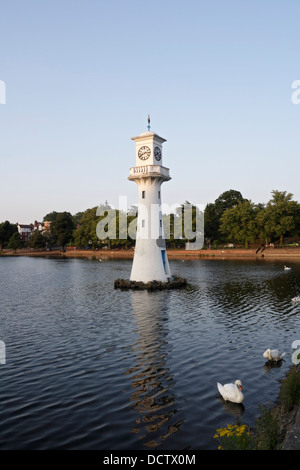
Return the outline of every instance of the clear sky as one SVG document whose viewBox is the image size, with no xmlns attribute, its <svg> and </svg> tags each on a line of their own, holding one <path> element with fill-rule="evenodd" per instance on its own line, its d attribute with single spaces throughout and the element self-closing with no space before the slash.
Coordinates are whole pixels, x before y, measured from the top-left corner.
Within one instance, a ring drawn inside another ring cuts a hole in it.
<svg viewBox="0 0 300 470">
<path fill-rule="evenodd" d="M 151 129 L 168 140 L 164 145 L 164 165 L 170 168 L 172 180 L 162 186 L 163 203 L 180 204 L 187 200 L 195 204 L 213 202 L 224 190 L 235 189 L 254 202 L 268 202 L 273 189 L 291 192 L 296 200 L 300 201 L 299 155 L 300 141 L 300 105 L 292 102 L 292 83 L 300 78 L 300 2 L 296 0 L 108 0 L 0 0 L 0 80 L 6 84 L 5 104 L 0 104 L 0 156 L 1 162 L 0 221 L 27 223 L 42 219 L 50 211 L 68 211 L 74 214 L 107 201 L 118 208 L 120 195 L 128 197 L 128 206 L 137 202 L 137 186 L 128 180 L 129 168 L 135 165 L 135 144 L 130 138 L 146 130 L 148 113 L 151 117 Z"/>
</svg>

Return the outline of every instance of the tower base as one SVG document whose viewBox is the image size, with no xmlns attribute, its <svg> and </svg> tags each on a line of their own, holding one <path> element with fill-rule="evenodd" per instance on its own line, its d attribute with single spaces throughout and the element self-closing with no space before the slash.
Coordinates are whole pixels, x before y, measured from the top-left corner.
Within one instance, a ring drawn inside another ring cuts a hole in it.
<svg viewBox="0 0 300 470">
<path fill-rule="evenodd" d="M 139 290 L 147 290 L 151 291 L 158 290 L 172 289 L 186 287 L 187 283 L 186 279 L 179 277 L 174 277 L 167 282 L 156 281 L 154 280 L 146 283 L 139 281 L 133 281 L 125 279 L 116 279 L 114 282 L 114 288 L 118 288 L 128 290 L 128 289 Z"/>
</svg>

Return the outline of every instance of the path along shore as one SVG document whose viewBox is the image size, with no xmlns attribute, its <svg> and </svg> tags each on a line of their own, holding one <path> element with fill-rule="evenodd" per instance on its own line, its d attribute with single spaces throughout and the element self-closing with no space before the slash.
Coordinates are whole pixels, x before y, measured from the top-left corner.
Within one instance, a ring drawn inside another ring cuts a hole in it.
<svg viewBox="0 0 300 470">
<path fill-rule="evenodd" d="M 201 250 L 167 249 L 169 259 L 193 260 L 198 259 L 271 259 L 293 260 L 300 261 L 300 248 L 286 247 L 288 248 L 272 248 L 260 249 L 256 248 L 242 249 L 235 248 L 231 249 L 205 249 Z M 40 249 L 20 249 L 15 251 L 7 249 L 3 250 L 2 255 L 7 256 L 40 256 L 78 258 L 96 258 L 107 259 L 111 258 L 120 259 L 133 259 L 134 253 L 134 249 L 127 249 L 113 250 L 108 249 L 92 250 L 87 250 L 74 247 L 67 247 L 65 251 L 57 250 L 48 251 Z"/>
</svg>

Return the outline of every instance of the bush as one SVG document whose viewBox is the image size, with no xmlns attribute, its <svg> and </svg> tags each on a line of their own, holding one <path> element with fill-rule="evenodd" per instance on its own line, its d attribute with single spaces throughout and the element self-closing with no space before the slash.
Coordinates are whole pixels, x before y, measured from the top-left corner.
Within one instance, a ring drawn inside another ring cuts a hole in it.
<svg viewBox="0 0 300 470">
<path fill-rule="evenodd" d="M 256 448 L 259 450 L 276 450 L 280 441 L 280 423 L 276 414 L 276 410 L 270 407 L 266 406 L 260 406 L 260 416 L 257 421 L 256 434 Z"/>
<path fill-rule="evenodd" d="M 295 405 L 300 403 L 300 370 L 297 366 L 293 366 L 287 374 L 285 379 L 282 383 L 279 396 L 283 407 L 285 411 L 291 411 Z"/>
</svg>

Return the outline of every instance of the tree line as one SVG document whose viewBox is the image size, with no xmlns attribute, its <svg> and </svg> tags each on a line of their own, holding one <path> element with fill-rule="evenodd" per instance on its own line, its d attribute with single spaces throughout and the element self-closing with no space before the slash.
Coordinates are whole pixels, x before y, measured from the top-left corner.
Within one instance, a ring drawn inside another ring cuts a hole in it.
<svg viewBox="0 0 300 470">
<path fill-rule="evenodd" d="M 229 243 L 242 245 L 248 247 L 250 243 L 258 242 L 263 244 L 276 243 L 282 245 L 285 237 L 300 238 L 300 204 L 293 200 L 293 195 L 284 191 L 273 190 L 271 199 L 265 204 L 255 204 L 251 200 L 245 199 L 239 191 L 231 190 L 223 192 L 213 203 L 207 204 L 204 211 L 204 236 L 205 246 L 216 246 Z M 42 233 L 38 230 L 34 231 L 27 243 L 28 248 L 49 248 L 59 246 L 73 245 L 81 248 L 100 249 L 104 247 L 127 249 L 135 245 L 135 239 L 131 236 L 137 216 L 136 210 L 129 211 L 124 219 L 119 210 L 114 211 L 116 231 L 114 238 L 108 237 L 99 240 L 96 229 L 98 223 L 106 216 L 111 207 L 107 202 L 99 206 L 91 208 L 73 215 L 69 212 L 58 212 L 54 211 L 45 215 L 43 221 L 51 222 L 51 230 Z M 196 231 L 198 207 L 191 205 L 187 201 L 170 214 L 164 216 L 164 225 L 169 228 L 166 238 L 167 247 L 178 248 L 183 247 L 187 241 L 194 241 L 185 235 L 184 222 L 185 211 L 189 204 L 192 208 L 192 228 Z M 0 249 L 7 248 L 16 249 L 24 246 L 15 224 L 6 221 L 0 224 Z M 178 225 L 182 228 L 181 236 L 178 236 Z"/>
<path fill-rule="evenodd" d="M 243 245 L 247 247 L 252 243 L 259 241 L 263 244 L 277 243 L 282 247 L 284 237 L 300 238 L 300 204 L 293 200 L 293 194 L 283 191 L 273 190 L 271 199 L 265 204 L 260 203 L 256 204 L 249 200 L 244 198 L 239 191 L 229 190 L 220 195 L 215 202 L 206 206 L 204 218 L 205 218 L 205 233 L 206 241 L 215 244 L 230 242 Z"/>
</svg>

